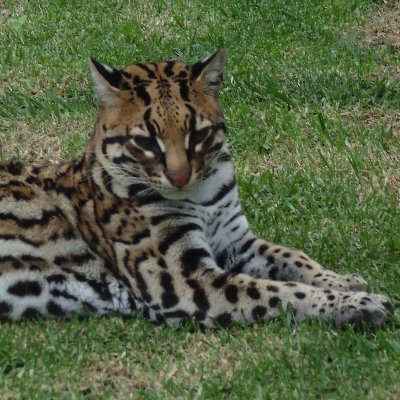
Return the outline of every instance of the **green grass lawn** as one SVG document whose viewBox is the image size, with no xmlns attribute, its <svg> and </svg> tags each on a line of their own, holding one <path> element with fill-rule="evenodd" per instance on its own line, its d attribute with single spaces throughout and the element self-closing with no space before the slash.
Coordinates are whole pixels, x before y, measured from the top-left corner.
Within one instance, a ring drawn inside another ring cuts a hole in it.
<svg viewBox="0 0 400 400">
<path fill-rule="evenodd" d="M 0 325 L 0 399 L 106 399 L 117 398 L 164 399 L 400 399 L 400 207 L 400 3 L 362 0 L 229 0 L 118 1 L 0 0 L 0 161 L 14 157 L 26 161 L 54 162 L 81 154 L 95 120 L 96 109 L 87 64 L 89 55 L 117 68 L 132 62 L 179 58 L 192 63 L 223 46 L 230 52 L 221 99 L 229 127 L 229 139 L 236 161 L 243 206 L 258 235 L 291 247 L 301 248 L 324 265 L 338 272 L 358 272 L 368 279 L 371 290 L 389 294 L 397 308 L 387 324 L 379 329 L 341 329 L 318 322 L 296 326 L 287 318 L 250 327 L 237 326 L 229 330 L 200 332 L 186 327 L 180 330 L 154 326 L 142 319 L 124 320 L 118 317 L 85 320 L 24 322 Z"/>
</svg>

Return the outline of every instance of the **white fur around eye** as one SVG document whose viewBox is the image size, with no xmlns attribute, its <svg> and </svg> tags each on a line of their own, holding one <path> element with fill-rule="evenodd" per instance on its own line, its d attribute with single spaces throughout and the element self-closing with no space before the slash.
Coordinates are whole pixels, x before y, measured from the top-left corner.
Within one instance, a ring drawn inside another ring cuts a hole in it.
<svg viewBox="0 0 400 400">
<path fill-rule="evenodd" d="M 194 149 L 196 151 L 194 152 L 199 152 L 201 151 L 203 147 L 203 143 L 200 143 L 196 145 Z"/>
<path fill-rule="evenodd" d="M 149 133 L 139 127 L 134 127 L 129 129 L 129 133 L 132 135 L 138 135 L 145 136 L 149 137 Z"/>
<path fill-rule="evenodd" d="M 118 157 L 122 156 L 122 148 L 120 144 L 119 143 L 116 143 L 112 144 L 108 144 L 107 147 L 107 155 L 114 157 Z"/>
<path fill-rule="evenodd" d="M 163 141 L 158 137 L 156 137 L 156 139 L 160 148 L 163 153 L 165 153 L 165 145 Z"/>
<path fill-rule="evenodd" d="M 196 129 L 199 130 L 203 128 L 208 126 L 212 126 L 213 125 L 211 121 L 207 119 L 202 119 L 202 120 L 198 118 L 196 121 Z"/>
<path fill-rule="evenodd" d="M 155 158 L 155 156 L 153 152 L 151 151 L 143 150 L 142 148 L 142 150 L 144 154 L 147 158 Z"/>
<path fill-rule="evenodd" d="M 190 134 L 190 132 L 186 134 L 184 144 L 187 151 L 189 148 L 189 141 L 191 132 Z"/>
</svg>

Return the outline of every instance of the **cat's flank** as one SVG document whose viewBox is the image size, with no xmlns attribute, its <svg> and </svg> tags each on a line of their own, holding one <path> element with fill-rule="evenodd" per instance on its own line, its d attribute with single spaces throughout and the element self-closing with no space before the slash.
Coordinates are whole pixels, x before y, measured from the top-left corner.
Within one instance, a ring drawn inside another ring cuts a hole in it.
<svg viewBox="0 0 400 400">
<path fill-rule="evenodd" d="M 142 314 L 153 321 L 175 324 L 193 318 L 206 327 L 226 326 L 236 321 L 249 323 L 275 317 L 290 307 L 297 321 L 318 317 L 339 324 L 362 321 L 380 325 L 386 320 L 391 303 L 384 295 L 365 293 L 367 283 L 356 274 L 341 275 L 325 269 L 301 252 L 270 243 L 254 235 L 240 206 L 232 161 L 225 140 L 226 127 L 218 99 L 226 53 L 224 49 L 191 66 L 172 61 L 133 65 L 117 70 L 92 60 L 90 65 L 100 109 L 95 129 L 86 152 L 80 159 L 61 164 L 41 167 L 11 163 L 0 167 L 0 317 L 7 318 L 35 317 L 39 314 L 62 317 L 78 313 L 100 315 L 108 313 Z"/>
</svg>

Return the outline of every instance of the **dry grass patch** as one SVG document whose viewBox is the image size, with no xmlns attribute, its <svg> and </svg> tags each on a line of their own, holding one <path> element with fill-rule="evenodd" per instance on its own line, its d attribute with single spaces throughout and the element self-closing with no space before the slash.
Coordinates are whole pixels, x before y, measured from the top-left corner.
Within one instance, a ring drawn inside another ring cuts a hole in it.
<svg viewBox="0 0 400 400">
<path fill-rule="evenodd" d="M 82 379 L 78 384 L 79 391 L 83 394 L 103 393 L 106 386 L 118 392 L 118 398 L 129 398 L 132 393 L 138 389 L 157 390 L 157 385 L 159 382 L 153 372 L 144 371 L 138 360 L 136 364 L 131 363 L 127 364 L 127 357 L 125 352 L 121 354 L 87 367 L 82 375 Z"/>
<path fill-rule="evenodd" d="M 400 397 L 400 386 L 398 383 L 397 385 L 393 385 L 393 387 L 389 387 L 383 390 L 379 389 L 380 390 L 372 390 L 366 395 L 365 400 L 398 400 Z"/>
<path fill-rule="evenodd" d="M 373 14 L 370 15 L 364 27 L 363 26 L 364 35 L 362 42 L 366 47 L 388 46 L 396 49 L 400 49 L 400 2 L 396 0 L 387 1 L 381 6 L 376 8 Z"/>
<path fill-rule="evenodd" d="M 24 9 L 20 2 L 16 0 L 12 0 L 11 2 L 13 5 L 13 9 L 14 7 L 13 13 L 12 13 L 8 10 L 6 6 L 9 1 L 4 0 L 0 0 L 0 23 L 10 17 L 16 17 L 20 16 L 24 13 Z"/>
<path fill-rule="evenodd" d="M 17 159 L 27 163 L 43 164 L 44 163 L 56 163 L 65 158 L 70 158 L 76 153 L 81 154 L 86 144 L 87 137 L 93 128 L 91 126 L 92 122 L 86 118 L 84 119 L 80 116 L 71 116 L 51 120 L 26 122 L 20 121 L 3 120 L 0 132 L 0 153 L 1 161 L 5 162 L 11 159 Z"/>
<path fill-rule="evenodd" d="M 382 5 L 376 6 L 367 18 L 364 25 L 355 29 L 355 35 L 358 39 L 360 44 L 365 50 L 372 51 L 383 51 L 380 62 L 375 71 L 371 73 L 371 76 L 377 79 L 387 76 L 396 81 L 400 78 L 400 64 L 392 61 L 388 59 L 390 52 L 395 58 L 400 49 L 400 2 L 397 0 L 384 1 Z"/>
<path fill-rule="evenodd" d="M 394 134 L 400 137 L 400 111 L 389 111 L 385 112 L 382 110 L 377 108 L 375 109 L 371 109 L 365 112 L 363 119 L 367 127 L 374 128 L 379 128 L 387 130 L 392 130 Z"/>
<path fill-rule="evenodd" d="M 120 399 L 137 398 L 137 391 L 144 390 L 164 398 L 187 398 L 187 394 L 194 391 L 201 393 L 202 382 L 221 376 L 227 380 L 232 379 L 239 369 L 252 364 L 253 358 L 259 356 L 247 339 L 247 335 L 255 335 L 257 330 L 262 329 L 254 325 L 252 331 L 243 336 L 238 335 L 227 342 L 217 333 L 213 332 L 201 333 L 190 333 L 182 346 L 164 349 L 160 349 L 158 353 L 150 354 L 125 351 L 121 354 L 108 358 L 86 368 L 78 385 L 79 391 L 83 393 L 103 393 L 105 388 L 111 388 L 114 397 Z M 271 351 L 278 351 L 283 345 L 277 337 L 265 340 L 263 345 Z M 167 393 L 165 386 L 171 383 L 181 394 L 173 397 Z"/>
</svg>

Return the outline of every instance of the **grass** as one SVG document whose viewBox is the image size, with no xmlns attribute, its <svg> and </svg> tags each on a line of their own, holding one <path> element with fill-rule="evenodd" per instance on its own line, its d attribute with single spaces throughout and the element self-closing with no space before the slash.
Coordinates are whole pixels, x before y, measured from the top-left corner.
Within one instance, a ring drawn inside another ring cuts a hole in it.
<svg viewBox="0 0 400 400">
<path fill-rule="evenodd" d="M 340 272 L 355 271 L 369 279 L 371 290 L 388 294 L 398 306 L 400 298 L 400 181 L 399 162 L 400 156 L 399 3 L 359 0 L 243 1 L 116 1 L 112 2 L 22 1 L 0 0 L 0 160 L 15 158 L 25 161 L 51 162 L 76 156 L 85 147 L 95 119 L 95 105 L 86 60 L 90 56 L 117 67 L 137 61 L 180 58 L 192 63 L 224 45 L 230 54 L 221 98 L 229 126 L 229 140 L 236 159 L 243 206 L 257 233 L 267 239 L 302 249 L 328 267 Z M 202 333 L 189 327 L 179 330 L 154 326 L 141 319 L 127 321 L 117 317 L 85 320 L 22 322 L 0 326 L 0 398 L 42 399 L 47 398 L 84 399 L 134 398 L 231 399 L 396 399 L 400 397 L 399 373 L 400 369 L 400 315 L 398 307 L 386 325 L 377 331 L 367 327 L 361 332 L 349 327 L 343 330 L 317 322 L 293 327 L 288 316 L 270 323 Z"/>
</svg>

